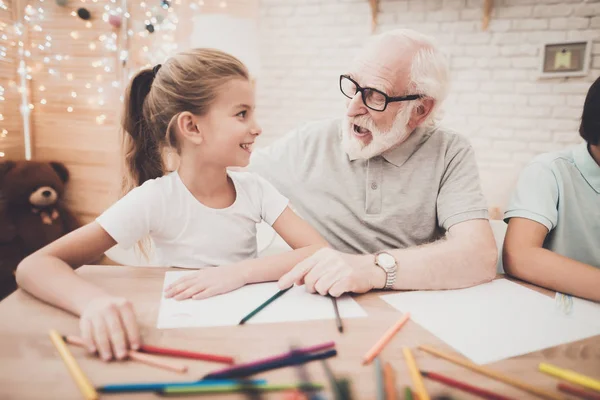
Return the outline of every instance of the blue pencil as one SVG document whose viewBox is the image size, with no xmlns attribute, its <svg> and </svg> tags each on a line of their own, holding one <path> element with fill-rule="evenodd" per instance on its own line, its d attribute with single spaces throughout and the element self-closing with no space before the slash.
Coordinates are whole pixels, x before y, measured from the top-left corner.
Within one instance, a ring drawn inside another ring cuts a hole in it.
<svg viewBox="0 0 600 400">
<path fill-rule="evenodd" d="M 180 386 L 191 387 L 202 387 L 228 385 L 243 383 L 246 383 L 250 385 L 262 385 L 268 383 L 263 379 L 243 381 L 228 379 L 222 379 L 220 380 L 206 380 L 198 381 L 176 382 L 141 383 L 119 384 L 107 385 L 97 388 L 97 392 L 108 393 L 117 393 L 158 391 L 163 389 L 166 387 L 176 387 Z"/>
<path fill-rule="evenodd" d="M 208 374 L 202 379 L 226 379 L 243 378 L 255 374 L 275 369 L 297 365 L 312 361 L 326 359 L 337 355 L 337 351 L 333 349 L 321 353 L 313 354 L 306 354 L 294 355 L 278 360 L 265 362 L 245 368 L 241 368 L 233 371 L 226 371 Z"/>
</svg>

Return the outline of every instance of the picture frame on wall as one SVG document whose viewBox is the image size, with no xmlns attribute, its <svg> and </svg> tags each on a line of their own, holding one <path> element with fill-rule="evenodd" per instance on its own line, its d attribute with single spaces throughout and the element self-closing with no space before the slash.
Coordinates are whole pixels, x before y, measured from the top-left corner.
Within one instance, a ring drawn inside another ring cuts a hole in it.
<svg viewBox="0 0 600 400">
<path fill-rule="evenodd" d="M 540 78 L 578 77 L 587 75 L 589 71 L 592 44 L 591 41 L 579 40 L 581 41 L 571 41 L 547 43 L 542 44 L 541 48 L 540 73 Z"/>
</svg>

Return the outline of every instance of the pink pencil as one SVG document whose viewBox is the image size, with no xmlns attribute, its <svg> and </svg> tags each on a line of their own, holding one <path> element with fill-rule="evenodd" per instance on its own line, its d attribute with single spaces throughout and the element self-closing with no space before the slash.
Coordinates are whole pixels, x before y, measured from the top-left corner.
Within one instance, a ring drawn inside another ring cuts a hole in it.
<svg viewBox="0 0 600 400">
<path fill-rule="evenodd" d="M 322 344 L 316 345 L 309 347 L 302 348 L 279 355 L 266 358 L 243 364 L 238 364 L 232 367 L 230 367 L 217 371 L 211 372 L 211 375 L 215 374 L 230 373 L 241 369 L 245 369 L 249 367 L 254 367 L 265 363 L 283 360 L 293 356 L 298 355 L 308 354 L 331 348 L 335 346 L 335 342 L 331 341 Z"/>
</svg>

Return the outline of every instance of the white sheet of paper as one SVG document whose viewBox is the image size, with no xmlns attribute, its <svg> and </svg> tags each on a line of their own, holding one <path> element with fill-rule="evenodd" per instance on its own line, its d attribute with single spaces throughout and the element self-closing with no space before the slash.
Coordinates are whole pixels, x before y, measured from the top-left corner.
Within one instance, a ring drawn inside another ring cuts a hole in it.
<svg viewBox="0 0 600 400">
<path fill-rule="evenodd" d="M 190 327 L 201 327 L 232 326 L 237 325 L 242 318 L 280 290 L 275 282 L 248 285 L 229 293 L 202 300 L 187 300 L 179 301 L 172 299 L 167 299 L 162 296 L 157 324 L 157 328 L 162 329 Z M 307 293 L 303 286 L 294 287 L 249 320 L 248 324 L 283 322 L 326 319 L 336 319 L 331 299 L 320 295 Z M 366 313 L 355 300 L 346 295 L 338 298 L 338 309 L 342 318 L 367 317 Z M 194 271 L 166 271 L 163 288 L 186 274 L 194 273 Z"/>
<path fill-rule="evenodd" d="M 470 288 L 456 290 L 407 292 L 381 296 L 382 299 L 401 312 L 411 312 L 411 319 L 477 364 L 485 364 L 597 335 L 600 334 L 600 324 L 592 322 L 587 315 L 565 315 L 555 304 L 554 299 L 504 279 L 499 279 L 492 282 Z"/>
</svg>

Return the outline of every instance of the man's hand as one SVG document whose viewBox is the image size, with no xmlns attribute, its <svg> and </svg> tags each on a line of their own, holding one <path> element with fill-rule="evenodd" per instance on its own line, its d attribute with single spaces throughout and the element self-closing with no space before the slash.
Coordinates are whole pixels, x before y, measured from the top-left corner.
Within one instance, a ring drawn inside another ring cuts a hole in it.
<svg viewBox="0 0 600 400">
<path fill-rule="evenodd" d="M 279 279 L 279 288 L 284 289 L 294 284 L 304 284 L 307 291 L 313 293 L 317 292 L 322 295 L 329 295 L 337 297 L 347 292 L 364 293 L 376 288 L 383 288 L 385 284 L 385 272 L 374 264 L 374 259 L 372 255 L 353 255 L 344 253 L 328 248 L 323 248 L 297 265 L 289 272 Z"/>
</svg>

